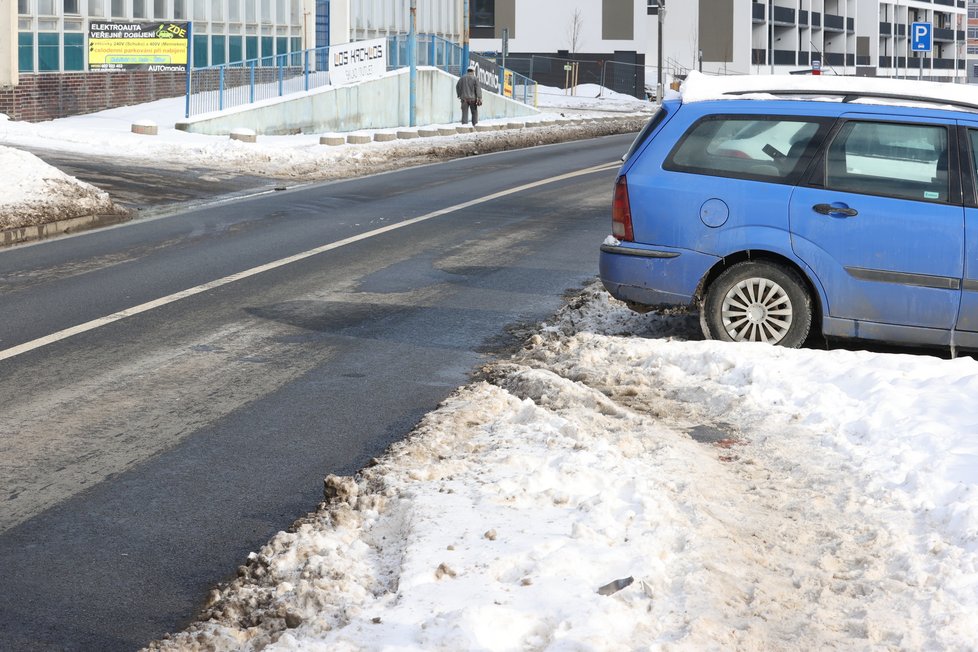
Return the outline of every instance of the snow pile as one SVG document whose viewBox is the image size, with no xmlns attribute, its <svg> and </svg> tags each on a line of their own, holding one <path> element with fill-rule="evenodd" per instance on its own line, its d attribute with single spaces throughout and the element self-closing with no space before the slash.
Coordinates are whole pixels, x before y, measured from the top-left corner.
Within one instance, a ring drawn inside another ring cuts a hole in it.
<svg viewBox="0 0 978 652">
<path fill-rule="evenodd" d="M 181 97 L 40 123 L 0 122 L 0 144 L 84 153 L 91 156 L 121 159 L 134 166 L 156 168 L 216 170 L 281 179 L 314 180 L 338 179 L 482 153 L 639 131 L 650 116 L 652 106 L 625 95 L 598 99 L 591 98 L 582 102 L 566 97 L 555 98 L 544 113 L 515 121 L 521 123 L 550 122 L 559 117 L 596 117 L 612 113 L 614 120 L 599 123 L 540 126 L 530 129 L 508 130 L 359 145 L 325 146 L 319 143 L 320 134 L 277 136 L 258 135 L 258 143 L 243 143 L 226 137 L 187 133 L 173 128 L 176 122 L 183 119 L 185 100 Z M 138 122 L 152 122 L 158 126 L 158 136 L 132 134 L 131 125 Z M 482 120 L 481 125 L 505 126 L 514 119 Z M 370 135 L 392 129 L 358 131 Z M 575 104 L 602 107 L 599 111 Z"/>
<path fill-rule="evenodd" d="M 540 85 L 537 90 L 538 107 L 545 109 L 553 108 L 577 111 L 602 112 L 639 112 L 652 110 L 653 105 L 646 101 L 608 89 L 596 84 L 581 84 L 571 89 L 565 89 Z"/>
<path fill-rule="evenodd" d="M 118 212 L 108 194 L 89 184 L 78 180 L 45 163 L 32 154 L 13 148 L 0 146 L 0 169 L 4 170 L 3 192 L 0 196 L 0 230 L 30 226 L 77 217 Z"/>
<path fill-rule="evenodd" d="M 341 650 L 680 649 L 971 649 L 978 636 L 978 446 L 976 442 L 978 361 L 846 351 L 785 350 L 761 345 L 690 341 L 696 325 L 688 314 L 636 316 L 593 286 L 529 340 L 524 352 L 485 368 L 484 380 L 462 389 L 424 419 L 413 435 L 356 478 L 328 478 L 322 508 L 254 554 L 231 585 L 215 592 L 203 620 L 152 649 Z M 621 337 L 624 333 L 655 335 L 660 339 Z"/>
</svg>

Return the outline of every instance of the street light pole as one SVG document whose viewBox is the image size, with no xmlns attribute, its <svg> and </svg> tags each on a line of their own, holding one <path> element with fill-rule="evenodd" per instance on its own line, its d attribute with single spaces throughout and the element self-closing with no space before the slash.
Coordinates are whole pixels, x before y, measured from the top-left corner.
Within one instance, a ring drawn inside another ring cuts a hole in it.
<svg viewBox="0 0 978 652">
<path fill-rule="evenodd" d="M 463 0 L 463 43 L 462 58 L 460 76 L 464 75 L 469 64 L 470 54 L 470 0 Z"/>
<path fill-rule="evenodd" d="M 658 9 L 657 13 L 658 23 L 658 31 L 657 44 L 658 48 L 657 85 L 656 91 L 658 103 L 661 103 L 663 98 L 663 26 L 665 14 L 665 0 L 658 0 Z"/>
<path fill-rule="evenodd" d="M 416 108 L 417 86 L 417 49 L 416 24 L 417 0 L 410 0 L 410 11 L 408 45 L 409 69 L 409 125 L 413 127 L 417 126 Z"/>
</svg>

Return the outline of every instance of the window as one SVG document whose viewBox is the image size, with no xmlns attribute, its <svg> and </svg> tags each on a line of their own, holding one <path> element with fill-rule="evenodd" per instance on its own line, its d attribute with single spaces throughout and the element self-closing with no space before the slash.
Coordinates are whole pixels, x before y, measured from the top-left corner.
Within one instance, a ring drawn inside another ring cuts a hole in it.
<svg viewBox="0 0 978 652">
<path fill-rule="evenodd" d="M 63 5 L 63 11 L 64 15 L 80 15 L 79 4 L 79 0 L 64 0 Z"/>
<path fill-rule="evenodd" d="M 104 17 L 105 15 L 104 11 L 105 7 L 103 0 L 89 0 L 88 5 L 88 13 L 89 17 Z"/>
<path fill-rule="evenodd" d="M 18 32 L 18 60 L 19 72 L 25 72 L 34 73 L 34 48 L 33 33 L 29 32 Z"/>
<path fill-rule="evenodd" d="M 229 55 L 228 59 L 229 63 L 241 62 L 244 58 L 243 50 L 244 37 L 240 36 L 229 36 L 228 41 Z"/>
<path fill-rule="evenodd" d="M 948 131 L 942 126 L 863 122 L 852 121 L 845 125 L 828 148 L 825 161 L 825 187 L 834 190 L 925 201 L 943 202 L 948 200 Z"/>
<path fill-rule="evenodd" d="M 30 0 L 18 0 L 18 14 L 23 15 L 28 15 L 31 13 L 30 4 Z"/>
<path fill-rule="evenodd" d="M 112 17 L 118 18 L 122 18 L 126 17 L 125 8 L 125 0 L 111 0 L 111 13 Z"/>
<path fill-rule="evenodd" d="M 166 0 L 154 0 L 154 17 L 159 20 L 167 18 L 167 10 L 166 6 L 167 4 Z"/>
<path fill-rule="evenodd" d="M 207 67 L 208 63 L 208 37 L 205 35 L 194 35 L 192 44 L 193 52 L 193 67 L 198 68 Z"/>
<path fill-rule="evenodd" d="M 146 8 L 145 6 L 146 0 L 132 0 L 133 14 L 133 18 L 146 18 Z"/>
<path fill-rule="evenodd" d="M 51 16 L 55 15 L 54 0 L 37 0 L 37 10 L 39 15 L 46 16 Z"/>
<path fill-rule="evenodd" d="M 226 43 L 226 37 L 222 35 L 211 35 L 211 52 L 210 65 L 220 65 L 227 62 L 225 53 Z"/>
<path fill-rule="evenodd" d="M 494 6 L 495 0 L 471 0 L 471 27 L 476 28 L 494 28 L 495 24 L 495 8 Z"/>
<path fill-rule="evenodd" d="M 60 62 L 60 35 L 57 33 L 38 33 L 38 72 L 43 72 L 60 71 L 61 67 Z"/>
<path fill-rule="evenodd" d="M 697 122 L 673 150 L 665 164 L 666 169 L 717 176 L 796 183 L 813 155 L 814 146 L 820 141 L 825 128 L 821 121 L 771 117 L 715 116 Z"/>
<path fill-rule="evenodd" d="M 660 0 L 647 0 L 647 15 L 658 15 L 659 8 L 660 4 Z"/>
<path fill-rule="evenodd" d="M 79 71 L 84 70 L 84 55 L 85 35 L 81 33 L 64 33 L 64 71 Z"/>
<path fill-rule="evenodd" d="M 174 0 L 173 7 L 173 18 L 176 20 L 181 20 L 187 17 L 185 6 L 185 0 Z"/>
</svg>

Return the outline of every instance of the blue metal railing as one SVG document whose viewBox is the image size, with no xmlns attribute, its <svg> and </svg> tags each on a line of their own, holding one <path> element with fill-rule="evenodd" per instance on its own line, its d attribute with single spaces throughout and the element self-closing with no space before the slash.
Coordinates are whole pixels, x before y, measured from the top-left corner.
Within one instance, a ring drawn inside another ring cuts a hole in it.
<svg viewBox="0 0 978 652">
<path fill-rule="evenodd" d="M 222 110 L 292 93 L 306 91 L 329 84 L 329 46 L 307 50 L 194 69 L 190 74 L 187 86 L 186 117 Z M 435 35 L 417 34 L 417 65 L 435 67 L 457 76 L 463 73 L 463 47 Z M 536 105 L 536 82 L 514 71 L 505 71 L 500 67 L 498 92 L 526 104 Z M 388 37 L 388 71 L 409 66 L 407 34 Z M 506 85 L 507 78 L 512 82 Z"/>
<path fill-rule="evenodd" d="M 305 91 L 328 85 L 329 48 L 325 47 L 201 68 L 194 68 L 191 73 L 187 92 L 186 117 L 253 103 L 266 99 L 291 93 Z"/>
</svg>

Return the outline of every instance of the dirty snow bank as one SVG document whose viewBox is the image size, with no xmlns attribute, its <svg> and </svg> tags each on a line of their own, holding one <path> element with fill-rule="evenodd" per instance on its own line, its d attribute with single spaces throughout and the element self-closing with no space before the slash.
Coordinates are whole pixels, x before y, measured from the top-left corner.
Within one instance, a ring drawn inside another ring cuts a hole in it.
<svg viewBox="0 0 978 652">
<path fill-rule="evenodd" d="M 525 351 L 486 369 L 485 380 L 463 388 L 423 420 L 412 436 L 356 478 L 328 478 L 322 508 L 251 556 L 234 583 L 215 592 L 202 621 L 152 649 L 353 650 L 884 649 L 970 650 L 978 636 L 978 446 L 976 442 L 978 361 L 843 351 L 785 350 L 759 345 L 695 341 L 695 319 L 683 314 L 636 316 L 593 286 L 529 341 Z"/>
<path fill-rule="evenodd" d="M 45 163 L 32 154 L 13 148 L 0 146 L 0 169 L 4 170 L 4 182 L 0 200 L 0 230 L 41 224 L 71 218 L 92 215 L 115 213 L 116 209 L 108 194 L 89 184 L 78 180 Z"/>
</svg>

